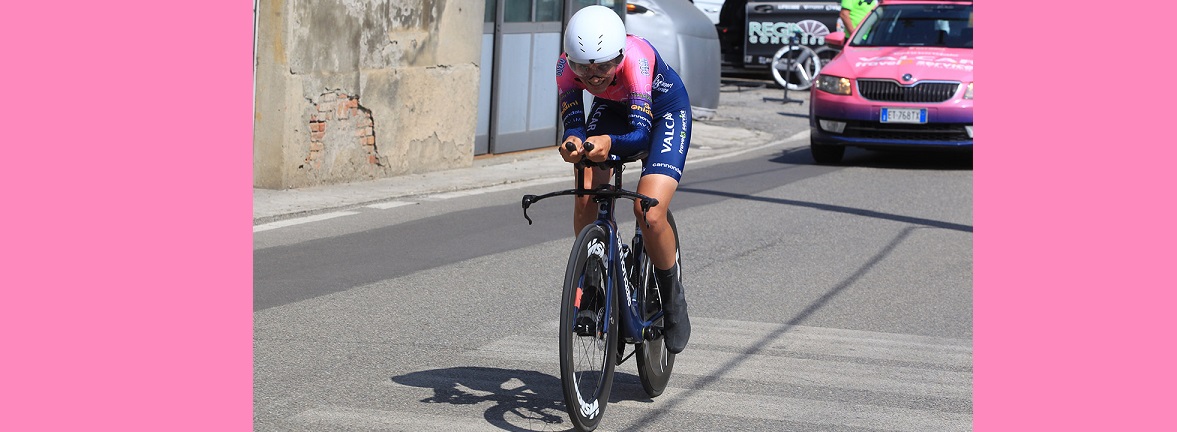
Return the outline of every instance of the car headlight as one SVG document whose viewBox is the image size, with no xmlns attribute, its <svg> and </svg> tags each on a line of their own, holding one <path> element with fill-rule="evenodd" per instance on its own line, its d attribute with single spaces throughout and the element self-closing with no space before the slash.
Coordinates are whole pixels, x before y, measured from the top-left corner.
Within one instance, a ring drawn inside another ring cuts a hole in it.
<svg viewBox="0 0 1177 432">
<path fill-rule="evenodd" d="M 971 81 L 967 86 L 965 93 L 963 97 L 965 99 L 973 99 L 973 84 Z"/>
<path fill-rule="evenodd" d="M 849 79 L 830 75 L 819 74 L 816 87 L 820 90 L 830 93 L 840 95 L 851 95 L 851 84 Z"/>
</svg>

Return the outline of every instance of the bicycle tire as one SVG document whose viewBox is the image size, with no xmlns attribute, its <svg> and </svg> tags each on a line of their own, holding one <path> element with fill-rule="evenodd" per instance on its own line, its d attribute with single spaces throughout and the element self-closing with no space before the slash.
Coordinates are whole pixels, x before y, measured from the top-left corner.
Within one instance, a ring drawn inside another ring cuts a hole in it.
<svg viewBox="0 0 1177 432">
<path fill-rule="evenodd" d="M 821 70 L 821 61 L 813 49 L 803 45 L 785 45 L 774 54 L 770 69 L 774 80 L 780 85 L 790 90 L 800 91 L 809 89 L 812 85 L 812 81 Z"/>
<path fill-rule="evenodd" d="M 674 366 L 675 355 L 667 350 L 663 338 L 648 340 L 638 344 L 635 355 L 637 362 L 639 379 L 647 395 L 652 398 L 661 395 L 667 385 Z M 647 254 L 642 254 L 639 286 L 635 288 L 647 294 L 642 297 L 647 304 L 653 301 L 658 303 L 656 311 L 661 311 L 661 300 L 669 297 L 669 287 L 657 287 L 656 279 L 653 274 L 654 268 Z M 681 281 L 681 254 L 678 230 L 672 214 L 668 210 L 667 220 L 674 234 L 676 245 L 676 263 L 679 269 L 679 275 Z M 656 287 L 651 293 L 649 287 Z M 642 310 L 649 310 L 644 304 Z M 651 294 L 657 295 L 653 299 Z"/>
<path fill-rule="evenodd" d="M 569 257 L 561 303 L 559 344 L 561 383 L 566 410 L 576 429 L 582 431 L 593 431 L 604 414 L 611 389 L 615 364 L 614 351 L 618 337 L 617 304 L 615 298 L 604 298 L 604 285 L 611 275 L 607 263 L 607 248 L 609 238 L 603 228 L 594 224 L 584 228 L 578 236 Z M 596 322 L 596 326 L 586 336 L 583 325 L 587 322 Z M 607 321 L 609 330 L 602 333 L 601 321 Z M 579 315 L 582 327 L 577 329 Z M 587 315 L 580 314 L 582 306 Z M 609 311 L 608 317 L 604 316 L 604 310 Z M 604 308 L 605 303 L 613 306 Z"/>
</svg>

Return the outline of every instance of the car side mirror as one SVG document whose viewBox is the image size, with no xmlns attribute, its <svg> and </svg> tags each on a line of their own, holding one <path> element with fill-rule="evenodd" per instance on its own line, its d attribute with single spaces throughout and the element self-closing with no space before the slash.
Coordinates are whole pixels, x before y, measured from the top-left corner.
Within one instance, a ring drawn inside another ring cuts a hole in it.
<svg viewBox="0 0 1177 432">
<path fill-rule="evenodd" d="M 841 48 L 845 43 L 845 36 L 843 32 L 838 31 L 825 35 L 824 39 L 826 45 L 837 48 Z"/>
</svg>

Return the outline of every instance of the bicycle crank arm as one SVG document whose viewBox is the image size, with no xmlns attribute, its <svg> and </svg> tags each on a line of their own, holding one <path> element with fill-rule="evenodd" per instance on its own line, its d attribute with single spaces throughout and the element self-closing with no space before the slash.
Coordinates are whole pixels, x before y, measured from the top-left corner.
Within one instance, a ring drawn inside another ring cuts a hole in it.
<svg viewBox="0 0 1177 432">
<path fill-rule="evenodd" d="M 643 330 L 642 338 L 647 341 L 654 340 L 660 338 L 664 335 L 664 328 L 660 326 L 651 326 Z"/>
</svg>

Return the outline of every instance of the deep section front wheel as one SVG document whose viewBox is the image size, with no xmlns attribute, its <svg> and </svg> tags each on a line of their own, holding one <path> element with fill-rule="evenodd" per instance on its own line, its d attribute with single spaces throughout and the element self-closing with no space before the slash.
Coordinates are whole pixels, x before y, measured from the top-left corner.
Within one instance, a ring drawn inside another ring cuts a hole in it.
<svg viewBox="0 0 1177 432">
<path fill-rule="evenodd" d="M 606 282 L 611 275 L 607 265 L 609 237 L 599 225 L 589 225 L 582 230 L 574 244 L 567 267 L 561 303 L 559 345 L 561 380 L 565 405 L 576 430 L 589 431 L 595 429 L 603 415 L 609 398 L 615 365 L 614 355 L 618 334 L 616 302 L 606 294 Z"/>
<path fill-rule="evenodd" d="M 636 356 L 639 378 L 645 391 L 651 398 L 659 396 L 664 390 L 669 380 L 673 368 L 675 355 L 667 350 L 663 338 L 661 337 L 651 340 L 645 340 L 636 347 Z M 663 299 L 669 299 L 670 287 L 659 287 L 654 276 L 654 267 L 647 254 L 642 254 L 639 282 L 637 289 L 644 293 L 644 304 L 643 310 L 649 313 L 645 319 L 662 310 Z M 676 245 L 676 263 L 679 269 L 679 277 L 682 281 L 681 266 L 681 250 L 677 228 L 672 214 L 668 210 L 667 220 L 674 234 Z M 661 317 L 655 324 L 659 326 L 664 325 Z"/>
</svg>

